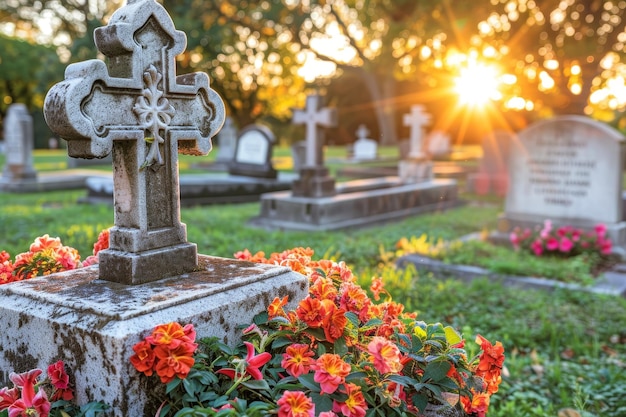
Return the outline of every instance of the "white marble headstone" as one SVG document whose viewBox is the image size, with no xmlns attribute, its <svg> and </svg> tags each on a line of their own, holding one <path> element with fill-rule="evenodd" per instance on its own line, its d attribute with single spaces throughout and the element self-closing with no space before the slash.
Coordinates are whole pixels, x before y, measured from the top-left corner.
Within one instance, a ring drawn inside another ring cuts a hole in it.
<svg viewBox="0 0 626 417">
<path fill-rule="evenodd" d="M 8 179 L 17 181 L 27 179 L 32 179 L 36 178 L 36 173 L 33 166 L 33 157 L 32 153 L 34 148 L 33 121 L 32 117 L 29 113 L 27 107 L 23 104 L 19 103 L 11 105 L 8 109 L 6 117 L 4 121 L 5 153 L 5 166 L 3 172 L 3 177 Z"/>
<path fill-rule="evenodd" d="M 231 117 L 226 117 L 224 125 L 217 136 L 218 145 L 216 159 L 217 161 L 228 162 L 234 158 L 237 138 L 237 130 Z"/>
<path fill-rule="evenodd" d="M 373 160 L 377 158 L 377 151 L 378 153 L 377 145 L 378 145 L 376 141 L 368 137 L 370 133 L 366 126 L 363 124 L 361 124 L 356 132 L 358 138 L 355 142 L 353 146 L 353 158 L 359 160 Z"/>
<path fill-rule="evenodd" d="M 236 150 L 235 161 L 241 163 L 264 165 L 271 156 L 269 153 L 270 147 L 269 138 L 268 138 L 258 130 L 248 130 L 239 137 Z"/>
</svg>

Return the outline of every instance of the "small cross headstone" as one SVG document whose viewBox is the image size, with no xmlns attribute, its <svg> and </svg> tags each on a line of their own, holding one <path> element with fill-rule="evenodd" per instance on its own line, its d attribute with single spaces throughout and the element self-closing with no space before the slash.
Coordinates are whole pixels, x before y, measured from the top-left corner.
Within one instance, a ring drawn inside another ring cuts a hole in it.
<svg viewBox="0 0 626 417">
<path fill-rule="evenodd" d="M 329 171 L 323 164 L 323 136 L 322 127 L 337 127 L 337 109 L 322 107 L 322 98 L 317 95 L 309 95 L 306 100 L 306 108 L 302 110 L 294 110 L 293 124 L 306 124 L 306 133 L 305 140 L 306 154 L 304 164 L 300 170 L 300 178 L 294 182 L 292 192 L 294 196 L 313 197 L 313 198 L 331 196 L 336 194 L 334 179 L 329 176 Z"/>
<path fill-rule="evenodd" d="M 229 173 L 233 175 L 240 175 L 265 178 L 277 178 L 277 171 L 273 168 L 272 163 L 273 148 L 276 141 L 274 134 L 265 126 L 255 124 L 248 126 L 241 131 L 237 139 L 235 155 L 232 163 L 229 168 Z"/>
<path fill-rule="evenodd" d="M 403 121 L 404 125 L 410 127 L 410 140 L 409 138 L 410 148 L 408 158 L 411 159 L 421 159 L 425 157 L 423 150 L 423 145 L 422 141 L 423 135 L 423 128 L 431 122 L 431 115 L 427 113 L 422 105 L 412 105 L 410 113 L 404 115 Z"/>
<path fill-rule="evenodd" d="M 211 137 L 217 133 L 224 121 L 224 104 L 216 92 L 209 87 L 209 77 L 202 72 L 177 76 L 175 57 L 186 49 L 186 34 L 177 30 L 165 9 L 153 0 L 129 0 L 128 5 L 113 14 L 107 26 L 96 29 L 94 35 L 96 46 L 109 60 L 89 60 L 68 66 L 65 80 L 53 86 L 46 96 L 44 112 L 47 123 L 54 132 L 67 141 L 69 156 L 88 158 L 102 158 L 112 152 L 113 158 L 115 224 L 111 231 L 109 249 L 100 253 L 99 278 L 129 284 L 139 284 L 192 271 L 197 267 L 196 245 L 186 241 L 186 227 L 180 220 L 178 154 L 206 155 L 211 149 Z"/>
<path fill-rule="evenodd" d="M 306 99 L 306 106 L 304 110 L 295 110 L 293 116 L 293 124 L 305 124 L 306 128 L 305 140 L 306 142 L 306 155 L 305 166 L 312 167 L 323 165 L 323 161 L 319 159 L 318 149 L 323 148 L 323 143 L 321 127 L 337 127 L 337 116 L 336 109 L 330 108 L 322 107 L 322 98 L 318 95 L 309 95 Z"/>
<path fill-rule="evenodd" d="M 216 158 L 216 161 L 221 162 L 231 162 L 234 158 L 237 141 L 237 130 L 231 117 L 226 117 L 225 123 L 217 136 L 218 146 Z"/>
<path fill-rule="evenodd" d="M 34 145 L 33 126 L 33 120 L 24 104 L 14 104 L 9 107 L 4 122 L 5 152 L 6 158 L 2 177 L 9 181 L 36 180 L 37 174 L 34 169 L 32 153 Z"/>
<path fill-rule="evenodd" d="M 353 146 L 353 158 L 359 160 L 373 160 L 377 158 L 377 142 L 369 138 L 370 132 L 364 124 L 360 124 L 356 132 L 357 138 Z"/>
</svg>

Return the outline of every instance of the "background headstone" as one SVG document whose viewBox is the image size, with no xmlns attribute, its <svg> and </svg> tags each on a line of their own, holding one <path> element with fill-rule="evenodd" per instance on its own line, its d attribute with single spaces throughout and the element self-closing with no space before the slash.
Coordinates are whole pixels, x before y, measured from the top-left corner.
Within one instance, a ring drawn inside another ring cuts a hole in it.
<svg viewBox="0 0 626 417">
<path fill-rule="evenodd" d="M 277 178 L 277 172 L 272 165 L 273 148 L 276 142 L 275 136 L 267 127 L 260 125 L 250 125 L 240 131 L 237 140 L 234 157 L 229 168 L 230 175 L 238 175 L 267 178 Z"/>
<path fill-rule="evenodd" d="M 501 131 L 496 131 L 485 136 L 482 141 L 482 145 L 483 155 L 479 167 L 479 172 L 469 175 L 467 186 L 469 191 L 482 195 L 492 193 L 501 196 L 506 195 L 509 181 L 508 164 L 511 148 L 516 136 L 513 132 Z"/>
<path fill-rule="evenodd" d="M 33 156 L 32 154 L 34 145 L 33 128 L 33 120 L 24 104 L 19 103 L 9 106 L 4 123 L 5 151 L 5 165 L 3 171 L 3 178 L 7 181 L 19 182 L 22 181 L 34 181 L 38 177 L 33 165 Z"/>
<path fill-rule="evenodd" d="M 428 153 L 435 159 L 441 159 L 446 158 L 450 156 L 452 152 L 451 141 L 450 135 L 444 132 L 435 130 L 429 133 L 426 140 Z"/>
<path fill-rule="evenodd" d="M 216 161 L 221 162 L 226 162 L 230 163 L 233 159 L 235 155 L 235 151 L 237 144 L 237 130 L 231 117 L 226 117 L 224 126 L 217 135 L 217 150 Z"/>
<path fill-rule="evenodd" d="M 370 132 L 364 124 L 360 124 L 356 132 L 357 138 L 353 146 L 353 158 L 357 160 L 376 160 L 378 152 L 377 145 L 378 145 L 376 141 L 368 137 Z"/>
<path fill-rule="evenodd" d="M 427 113 L 422 105 L 412 105 L 410 113 L 404 115 L 403 121 L 405 126 L 410 127 L 409 148 L 408 156 L 402 155 L 403 159 L 398 163 L 398 175 L 402 181 L 406 183 L 426 181 L 430 181 L 433 177 L 432 162 L 428 159 L 428 155 L 424 151 L 424 145 L 423 141 L 424 131 L 424 127 L 430 123 L 431 119 L 431 115 Z"/>
<path fill-rule="evenodd" d="M 515 226 L 532 227 L 540 225 L 546 220 L 551 220 L 554 226 L 567 225 L 590 229 L 600 223 L 606 225 L 615 246 L 626 247 L 626 225 L 623 221 L 622 192 L 623 159 L 624 155 L 624 136 L 616 130 L 604 124 L 582 116 L 560 116 L 536 123 L 518 133 L 518 141 L 512 143 L 509 160 L 509 173 L 510 183 L 505 202 L 505 212 L 499 222 L 499 232 L 506 232 Z"/>
</svg>

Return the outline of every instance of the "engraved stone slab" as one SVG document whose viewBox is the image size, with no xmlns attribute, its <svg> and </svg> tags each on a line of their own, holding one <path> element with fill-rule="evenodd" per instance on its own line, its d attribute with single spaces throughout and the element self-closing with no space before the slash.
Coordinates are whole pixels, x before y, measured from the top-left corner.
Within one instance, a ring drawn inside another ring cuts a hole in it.
<svg viewBox="0 0 626 417">
<path fill-rule="evenodd" d="M 273 148 L 276 142 L 275 136 L 267 127 L 257 124 L 248 126 L 241 131 L 237 139 L 236 149 L 234 159 L 229 168 L 229 174 L 267 178 L 277 178 L 277 172 L 272 165 Z"/>
<path fill-rule="evenodd" d="M 177 30 L 164 8 L 153 0 L 134 0 L 115 12 L 106 26 L 95 29 L 95 41 L 98 48 L 107 58 L 107 62 L 93 60 L 72 64 L 66 69 L 65 80 L 52 87 L 45 98 L 44 115 L 50 128 L 68 142 L 69 156 L 87 158 L 101 158 L 113 152 L 115 224 L 111 231 L 110 248 L 100 254 L 100 278 L 128 284 L 138 284 L 192 271 L 197 265 L 196 246 L 186 241 L 186 226 L 180 222 L 178 152 L 195 155 L 206 155 L 211 149 L 211 137 L 217 133 L 224 121 L 224 105 L 217 93 L 209 87 L 209 77 L 202 72 L 176 76 L 175 57 L 185 50 L 186 34 Z"/>
</svg>

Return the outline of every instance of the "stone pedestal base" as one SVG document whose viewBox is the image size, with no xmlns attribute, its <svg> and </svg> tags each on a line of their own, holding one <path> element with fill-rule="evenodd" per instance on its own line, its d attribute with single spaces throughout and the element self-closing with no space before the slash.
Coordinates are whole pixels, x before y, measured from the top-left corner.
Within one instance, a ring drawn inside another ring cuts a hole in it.
<svg viewBox="0 0 626 417">
<path fill-rule="evenodd" d="M 425 181 L 429 181 L 433 179 L 433 165 L 431 161 L 422 159 L 422 160 L 417 159 L 415 160 L 403 160 L 398 163 L 398 175 L 404 183 L 409 183 Z"/>
<path fill-rule="evenodd" d="M 147 378 L 136 371 L 129 361 L 133 345 L 150 333 L 156 325 L 176 321 L 182 324 L 193 323 L 200 337 L 216 336 L 232 346 L 239 339 L 241 330 L 236 326 L 250 323 L 253 316 L 265 310 L 274 297 L 288 296 L 292 306 L 307 295 L 307 278 L 287 268 L 199 255 L 199 271 L 138 286 L 127 286 L 98 279 L 98 266 L 88 267 L 0 286 L 0 320 L 7 331 L 0 332 L 0 386 L 9 386 L 8 375 L 10 371 L 21 372 L 37 367 L 45 370 L 49 364 L 62 360 L 68 365 L 75 383 L 78 404 L 98 399 L 112 406 L 111 416 L 153 416 L 161 400 L 150 396 L 155 390 L 148 389 Z"/>
<path fill-rule="evenodd" d="M 337 185 L 338 195 L 331 197 L 320 198 L 298 197 L 288 192 L 280 192 L 264 194 L 261 199 L 261 214 L 250 221 L 251 225 L 268 229 L 320 231 L 364 227 L 400 219 L 421 213 L 446 209 L 458 205 L 456 181 L 443 179 L 404 185 L 397 176 L 357 181 L 353 187 L 350 182 Z"/>
<path fill-rule="evenodd" d="M 314 198 L 334 196 L 336 194 L 334 178 L 330 177 L 328 169 L 322 166 L 316 167 L 305 167 L 300 170 L 300 178 L 294 181 L 292 190 L 293 196 L 300 197 L 310 197 Z"/>
</svg>

